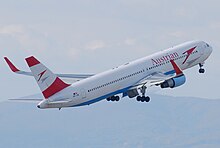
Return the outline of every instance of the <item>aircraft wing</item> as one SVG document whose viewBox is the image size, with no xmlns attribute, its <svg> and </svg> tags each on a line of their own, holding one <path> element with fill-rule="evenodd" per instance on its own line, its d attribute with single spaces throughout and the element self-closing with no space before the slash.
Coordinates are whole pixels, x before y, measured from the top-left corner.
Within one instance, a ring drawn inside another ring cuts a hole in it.
<svg viewBox="0 0 220 148">
<path fill-rule="evenodd" d="M 56 74 L 57 76 L 65 80 L 65 81 L 69 81 L 73 82 L 71 81 L 76 81 L 78 80 L 87 78 L 92 76 L 95 74 Z M 19 74 L 28 76 L 32 76 L 34 75 L 30 72 L 20 70 L 6 57 L 4 57 L 5 60 L 9 67 L 12 71 L 13 72 L 17 74 Z"/>
<path fill-rule="evenodd" d="M 163 72 L 156 72 L 152 73 L 143 79 L 141 80 L 130 88 L 131 89 L 141 86 L 146 85 L 144 86 L 150 87 L 148 86 L 158 85 L 167 80 L 179 75 L 183 74 L 183 72 L 181 70 L 174 61 L 175 60 L 170 60 L 170 62 L 172 65 L 174 69 L 170 74 L 166 74 Z"/>
<path fill-rule="evenodd" d="M 164 73 L 160 72 L 155 72 L 151 74 L 134 85 L 134 87 L 145 85 L 150 86 L 162 83 L 162 82 L 175 76 L 174 74 L 165 75 Z"/>
</svg>

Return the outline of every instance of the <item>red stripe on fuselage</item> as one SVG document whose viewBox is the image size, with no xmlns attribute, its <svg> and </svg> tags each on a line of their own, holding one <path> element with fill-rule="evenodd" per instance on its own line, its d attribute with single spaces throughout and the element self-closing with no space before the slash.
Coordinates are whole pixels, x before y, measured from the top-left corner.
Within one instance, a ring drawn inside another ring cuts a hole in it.
<svg viewBox="0 0 220 148">
<path fill-rule="evenodd" d="M 60 79 L 57 77 L 53 83 L 45 90 L 42 92 L 44 96 L 46 99 L 58 92 L 71 85 L 65 83 Z"/>
<path fill-rule="evenodd" d="M 32 56 L 30 57 L 29 57 L 25 59 L 29 67 L 35 66 L 36 65 L 41 63 L 34 57 Z"/>
</svg>

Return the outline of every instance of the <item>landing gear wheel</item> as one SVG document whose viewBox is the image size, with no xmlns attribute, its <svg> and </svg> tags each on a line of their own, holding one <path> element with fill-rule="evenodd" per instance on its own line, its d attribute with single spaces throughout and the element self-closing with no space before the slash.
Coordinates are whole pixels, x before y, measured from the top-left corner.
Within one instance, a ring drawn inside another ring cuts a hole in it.
<svg viewBox="0 0 220 148">
<path fill-rule="evenodd" d="M 136 100 L 138 101 L 145 102 L 149 102 L 150 101 L 150 97 L 149 96 L 145 97 L 143 97 L 137 96 Z"/>
<path fill-rule="evenodd" d="M 205 69 L 200 68 L 199 71 L 199 73 L 204 73 L 205 71 Z"/>
<path fill-rule="evenodd" d="M 199 73 L 204 73 L 205 71 L 206 70 L 202 68 L 203 66 L 204 65 L 200 63 L 199 65 L 200 69 L 199 68 Z"/>
<path fill-rule="evenodd" d="M 139 101 L 141 101 L 141 97 L 139 96 L 137 96 L 136 100 Z"/>
<path fill-rule="evenodd" d="M 119 101 L 120 99 L 120 97 L 118 96 L 113 96 L 106 99 L 108 101 Z"/>
<path fill-rule="evenodd" d="M 148 95 L 145 99 L 146 102 L 149 102 L 150 101 L 150 97 Z"/>
</svg>

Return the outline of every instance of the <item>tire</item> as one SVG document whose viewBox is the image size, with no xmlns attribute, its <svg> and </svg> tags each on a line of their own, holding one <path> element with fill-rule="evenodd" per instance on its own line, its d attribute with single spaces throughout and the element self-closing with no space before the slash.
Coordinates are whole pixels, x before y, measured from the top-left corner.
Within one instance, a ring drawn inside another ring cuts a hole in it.
<svg viewBox="0 0 220 148">
<path fill-rule="evenodd" d="M 148 95 L 145 99 L 146 102 L 149 102 L 150 101 L 150 97 Z"/>
<path fill-rule="evenodd" d="M 205 69 L 199 69 L 199 73 L 204 73 L 205 71 Z"/>
<path fill-rule="evenodd" d="M 118 97 L 117 95 L 115 98 L 116 101 L 119 101 L 120 99 L 119 95 Z"/>
<path fill-rule="evenodd" d="M 136 100 L 139 101 L 141 101 L 141 97 L 139 96 L 137 96 Z"/>
<path fill-rule="evenodd" d="M 145 97 L 141 97 L 141 102 L 144 102 L 145 101 Z"/>
</svg>

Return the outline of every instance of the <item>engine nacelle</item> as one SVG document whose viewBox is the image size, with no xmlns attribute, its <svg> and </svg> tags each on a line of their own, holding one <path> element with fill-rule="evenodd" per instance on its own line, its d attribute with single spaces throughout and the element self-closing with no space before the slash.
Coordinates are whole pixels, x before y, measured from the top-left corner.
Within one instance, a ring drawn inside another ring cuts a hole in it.
<svg viewBox="0 0 220 148">
<path fill-rule="evenodd" d="M 186 80 L 186 78 L 184 74 L 183 74 L 179 76 L 177 76 L 175 77 L 167 80 L 160 84 L 161 88 L 168 88 L 168 87 L 172 88 L 177 87 L 184 84 Z"/>
<path fill-rule="evenodd" d="M 132 90 L 128 90 L 127 93 L 128 97 L 131 98 L 138 96 L 139 94 L 137 90 L 138 89 L 130 89 Z"/>
</svg>

